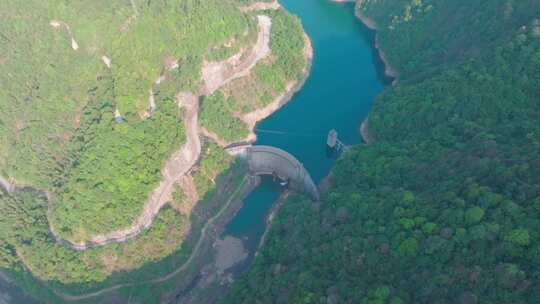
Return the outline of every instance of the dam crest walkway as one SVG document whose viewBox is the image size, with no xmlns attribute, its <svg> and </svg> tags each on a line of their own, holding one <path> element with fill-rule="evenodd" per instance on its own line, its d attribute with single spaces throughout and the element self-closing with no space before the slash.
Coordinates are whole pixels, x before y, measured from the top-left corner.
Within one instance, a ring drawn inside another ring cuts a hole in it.
<svg viewBox="0 0 540 304">
<path fill-rule="evenodd" d="M 226 149 L 229 154 L 234 155 L 246 161 L 249 167 L 249 173 L 256 175 L 268 175 L 277 177 L 282 180 L 288 182 L 290 188 L 296 191 L 308 195 L 313 201 L 318 201 L 320 197 L 318 190 L 309 173 L 304 167 L 302 163 L 289 153 L 281 149 L 275 147 L 262 145 L 252 146 L 247 144 L 238 146 L 231 146 Z"/>
</svg>

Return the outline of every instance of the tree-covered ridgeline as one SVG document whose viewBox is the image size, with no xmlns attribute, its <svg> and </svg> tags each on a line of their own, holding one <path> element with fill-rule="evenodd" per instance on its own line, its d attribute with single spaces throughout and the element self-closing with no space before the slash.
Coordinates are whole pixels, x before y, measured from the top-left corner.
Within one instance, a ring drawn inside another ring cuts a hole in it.
<svg viewBox="0 0 540 304">
<path fill-rule="evenodd" d="M 188 258 L 206 220 L 221 208 L 214 202 L 209 205 L 223 176 L 241 175 L 244 169 L 232 165 L 232 158 L 214 143 L 206 142 L 201 157 L 191 173 L 200 202 L 189 201 L 182 188 L 177 186 L 171 202 L 159 212 L 151 226 L 126 242 L 77 251 L 57 242 L 49 229 L 51 222 L 62 238 L 77 241 L 131 225 L 151 191 L 159 182 L 164 161 L 185 142 L 183 112 L 175 97 L 179 91 L 199 92 L 202 86 L 201 69 L 203 60 L 219 60 L 250 46 L 256 34 L 256 15 L 263 14 L 286 20 L 296 20 L 283 11 L 243 12 L 240 8 L 255 1 L 205 1 L 175 0 L 155 2 L 141 1 L 82 1 L 71 3 L 7 0 L 0 5 L 0 44 L 0 111 L 0 175 L 17 185 L 15 193 L 0 193 L 0 271 L 6 271 L 31 294 L 46 302 L 57 303 L 61 300 L 52 291 L 75 295 L 91 292 L 119 284 L 150 281 L 173 272 Z M 173 287 L 169 281 L 154 288 L 154 300 Z M 303 56 L 299 48 L 277 51 L 287 58 Z M 150 112 L 149 97 L 151 89 L 157 108 Z M 300 24 L 295 23 L 295 40 L 303 34 Z M 254 105 L 264 104 L 259 99 L 251 99 Z M 114 116 L 117 109 L 123 119 Z M 176 59 L 179 67 L 173 67 Z"/>
<path fill-rule="evenodd" d="M 238 103 L 233 96 L 226 97 L 220 90 L 210 96 L 202 98 L 201 109 L 201 122 L 204 127 L 218 135 L 221 139 L 232 142 L 246 138 L 249 132 L 247 127 L 241 119 L 233 115 L 232 108 Z"/>
<path fill-rule="evenodd" d="M 385 1 L 365 0 L 358 3 L 359 14 L 374 20 L 379 28 L 379 41 L 390 62 L 399 72 L 400 82 L 379 96 L 369 117 L 369 131 L 376 140 L 373 144 L 358 146 L 344 156 L 333 171 L 330 188 L 319 205 L 301 197 L 292 197 L 278 213 L 266 243 L 249 272 L 236 283 L 227 303 L 536 303 L 540 295 L 540 103 L 540 9 L 538 1 Z"/>
<path fill-rule="evenodd" d="M 220 56 L 213 53 L 227 45 L 226 52 L 249 48 L 256 33 L 255 11 L 246 15 L 238 8 L 252 1 L 214 1 L 206 2 L 173 0 L 160 3 L 134 1 L 135 8 L 127 1 L 63 4 L 8 1 L 2 4 L 4 18 L 0 28 L 4 41 L 3 71 L 0 104 L 0 174 L 20 185 L 34 186 L 53 193 L 54 202 L 50 218 L 60 237 L 74 242 L 87 241 L 91 236 L 125 228 L 131 225 L 160 179 L 160 170 L 167 159 L 185 140 L 181 113 L 174 108 L 175 96 L 178 91 L 199 92 L 201 85 L 201 62 Z M 258 92 L 247 98 L 221 100 L 218 93 L 203 103 L 201 117 L 203 124 L 227 141 L 242 139 L 247 135 L 247 126 L 234 115 L 238 109 L 253 110 L 263 106 L 286 90 L 283 84 L 297 79 L 306 63 L 303 53 L 302 29 L 298 20 L 280 10 L 263 12 L 275 20 L 271 36 L 272 58 L 256 66 L 253 75 L 243 78 L 250 79 L 249 90 L 239 87 L 227 89 L 227 96 L 242 95 L 241 91 Z M 150 92 L 154 93 L 158 111 L 150 113 Z M 115 122 L 116 109 L 123 119 L 122 125 Z M 263 66 L 265 78 L 258 77 Z M 89 12 L 84 16 L 77 16 L 80 11 Z M 32 73 L 31 84 L 26 78 Z M 171 69 L 175 60 L 179 65 Z M 269 85 L 268 80 L 278 83 Z"/>
<path fill-rule="evenodd" d="M 539 17 L 537 13 L 540 8 L 540 3 L 534 0 L 512 1 L 501 0 L 487 1 L 468 1 L 465 6 L 463 1 L 400 0 L 394 1 L 372 0 L 358 0 L 357 5 L 359 14 L 367 17 L 374 21 L 380 30 L 378 34 L 378 41 L 391 65 L 399 71 L 401 80 L 406 80 L 410 78 L 417 81 L 431 76 L 442 69 L 448 68 L 470 58 L 478 57 L 485 50 L 497 47 L 515 35 L 515 31 L 523 26 L 530 26 L 530 22 Z"/>
</svg>

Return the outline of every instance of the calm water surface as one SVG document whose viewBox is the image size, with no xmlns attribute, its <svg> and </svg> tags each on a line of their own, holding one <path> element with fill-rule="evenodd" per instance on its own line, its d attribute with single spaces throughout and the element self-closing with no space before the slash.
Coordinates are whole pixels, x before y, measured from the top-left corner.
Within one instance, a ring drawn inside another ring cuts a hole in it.
<svg viewBox="0 0 540 304">
<path fill-rule="evenodd" d="M 286 150 L 301 161 L 317 184 L 328 174 L 336 159 L 327 158 L 325 143 L 328 131 L 332 129 L 338 130 L 340 139 L 346 144 L 357 144 L 361 141 L 358 130 L 361 121 L 367 116 L 375 96 L 381 92 L 387 80 L 381 76 L 381 64 L 373 49 L 373 33 L 366 29 L 354 16 L 354 7 L 352 3 L 338 4 L 325 0 L 281 0 L 281 4 L 300 18 L 313 43 L 314 57 L 311 74 L 302 90 L 284 107 L 257 126 L 258 145 L 270 145 Z M 244 239 L 247 246 L 253 252 L 265 228 L 265 219 L 273 203 L 279 195 L 280 188 L 269 179 L 264 179 L 262 185 L 250 194 L 246 200 L 244 206 L 226 227 L 225 234 L 230 234 Z M 284 132 L 276 135 L 275 131 Z"/>
</svg>

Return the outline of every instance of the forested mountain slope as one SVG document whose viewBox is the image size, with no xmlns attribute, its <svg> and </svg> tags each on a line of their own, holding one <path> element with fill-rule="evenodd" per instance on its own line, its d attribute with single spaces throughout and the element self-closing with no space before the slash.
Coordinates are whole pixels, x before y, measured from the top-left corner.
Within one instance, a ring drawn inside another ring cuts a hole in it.
<svg viewBox="0 0 540 304">
<path fill-rule="evenodd" d="M 358 14 L 366 20 L 370 18 L 377 24 L 380 44 L 389 61 L 399 73 L 399 83 L 379 96 L 369 117 L 369 131 L 375 140 L 374 144 L 357 146 L 340 160 L 331 177 L 331 186 L 319 205 L 301 197 L 292 197 L 283 206 L 275 219 L 267 241 L 249 272 L 237 283 L 226 303 L 536 303 L 540 297 L 540 22 L 540 5 L 539 1 L 483 0 L 452 1 L 448 0 L 364 1 L 358 3 Z"/>
<path fill-rule="evenodd" d="M 91 303 L 103 301 L 87 295 L 109 289 L 117 292 L 114 296 L 132 298 L 130 286 L 146 284 L 136 288 L 143 303 L 157 302 L 165 292 L 178 287 L 164 278 L 188 280 L 190 276 L 178 271 L 187 261 L 198 260 L 191 257 L 209 219 L 228 210 L 227 199 L 213 200 L 218 186 L 233 188 L 241 183 L 244 173 L 218 143 L 224 140 L 244 140 L 252 126 L 239 118 L 276 102 L 305 76 L 309 63 L 305 50 L 308 46 L 300 22 L 274 3 L 254 5 L 252 0 L 82 1 L 27 1 L 7 0 L 0 3 L 0 243 L 0 269 L 41 301 L 52 303 L 79 297 Z M 204 66 L 217 65 L 223 75 L 209 75 L 233 80 L 218 82 L 217 93 L 209 92 Z M 201 124 L 222 132 L 213 138 L 202 135 Z M 258 57 L 258 47 L 267 50 Z M 192 274 L 200 270 L 186 267 Z M 234 138 L 226 137 L 240 129 Z"/>
<path fill-rule="evenodd" d="M 440 68 L 444 69 L 470 58 L 478 57 L 486 50 L 500 46 L 514 36 L 517 30 L 523 26 L 531 26 L 530 22 L 537 18 L 540 7 L 540 3 L 531 0 L 519 1 L 482 0 L 466 1 L 433 1 L 419 0 L 415 1 L 401 0 L 396 1 L 376 0 L 358 0 L 359 15 L 372 20 L 381 30 L 378 36 L 379 45 L 383 48 L 392 66 L 401 72 L 402 79 L 412 78 L 418 80 L 429 76 Z"/>
<path fill-rule="evenodd" d="M 86 239 L 90 235 L 129 225 L 140 212 L 143 202 L 159 180 L 162 163 L 186 140 L 178 108 L 174 106 L 177 91 L 196 89 L 200 81 L 199 66 L 210 47 L 223 44 L 235 36 L 241 37 L 251 22 L 230 2 L 209 1 L 204 5 L 187 1 L 178 6 L 171 2 L 144 4 L 119 1 L 94 1 L 75 4 L 35 1 L 4 1 L 1 6 L 3 47 L 1 115 L 2 162 L 0 172 L 16 184 L 33 186 L 55 193 L 53 219 L 60 235 L 72 239 Z M 114 119 L 115 111 L 123 117 L 124 124 L 117 124 Z M 156 83 L 161 76 L 166 77 L 161 86 Z M 155 110 L 150 102 L 151 97 L 155 102 Z M 172 70 L 174 60 L 178 67 Z"/>
</svg>

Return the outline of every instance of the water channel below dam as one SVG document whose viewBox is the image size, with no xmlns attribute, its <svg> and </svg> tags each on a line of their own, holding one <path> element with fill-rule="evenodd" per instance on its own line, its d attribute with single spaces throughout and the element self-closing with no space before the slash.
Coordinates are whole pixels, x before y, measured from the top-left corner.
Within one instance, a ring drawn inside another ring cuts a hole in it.
<svg viewBox="0 0 540 304">
<path fill-rule="evenodd" d="M 354 15 L 354 3 L 335 3 L 328 0 L 280 0 L 281 4 L 290 12 L 300 18 L 306 32 L 312 40 L 314 55 L 311 72 L 304 86 L 292 99 L 289 103 L 271 116 L 257 125 L 257 138 L 256 145 L 270 145 L 284 150 L 295 156 L 305 167 L 311 175 L 315 183 L 319 183 L 330 171 L 336 160 L 335 157 L 328 157 L 326 147 L 327 134 L 332 129 L 336 129 L 342 142 L 347 145 L 359 144 L 361 140 L 359 133 L 360 123 L 366 118 L 374 99 L 390 81 L 384 77 L 384 67 L 374 48 L 374 33 L 363 25 Z M 224 235 L 230 235 L 242 239 L 247 250 L 253 255 L 266 227 L 266 219 L 274 203 L 283 189 L 270 178 L 263 178 L 262 184 L 245 199 L 244 205 L 226 227 Z"/>
</svg>

